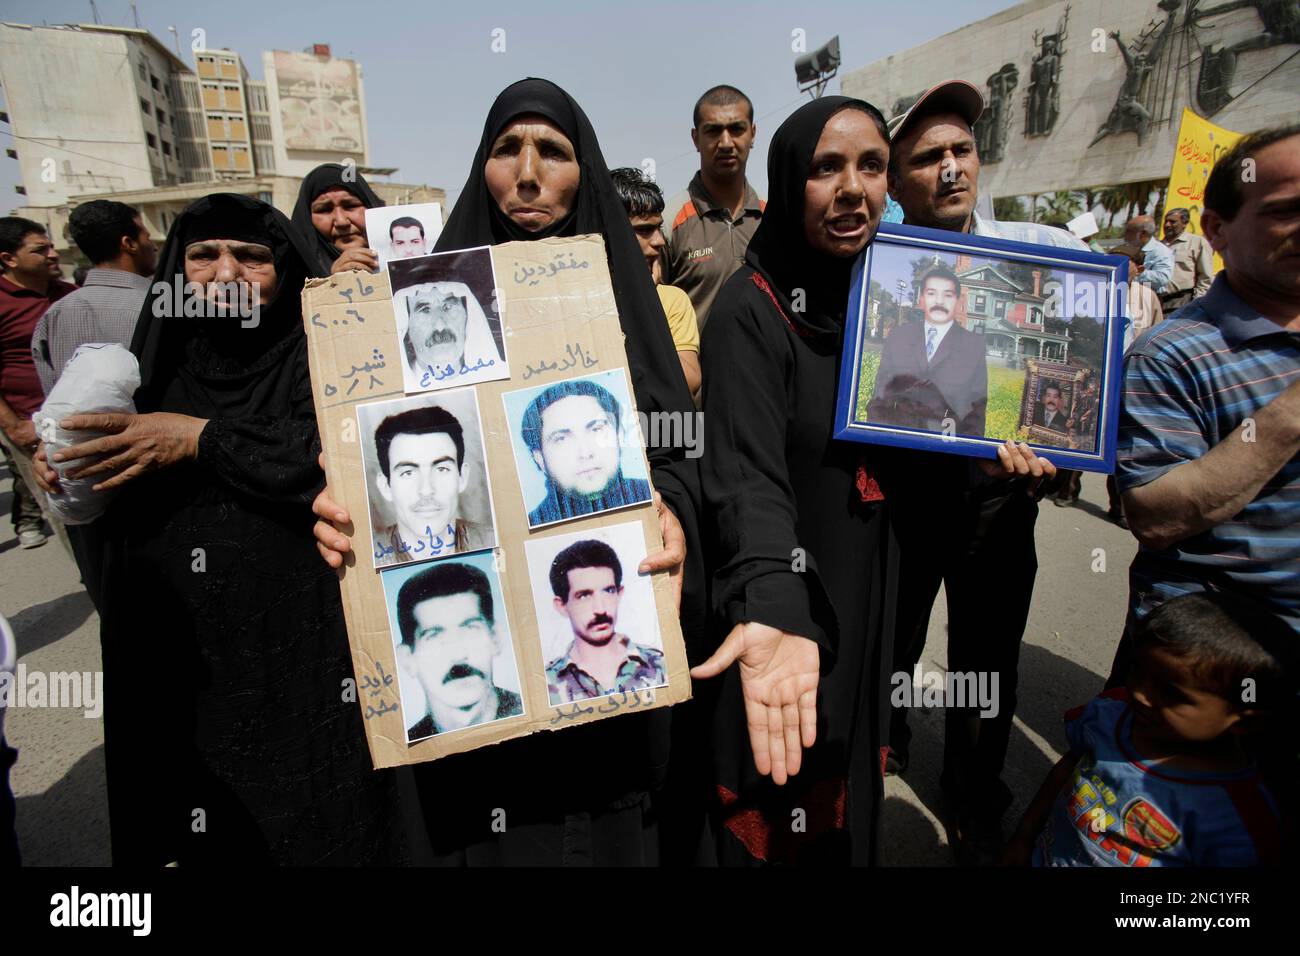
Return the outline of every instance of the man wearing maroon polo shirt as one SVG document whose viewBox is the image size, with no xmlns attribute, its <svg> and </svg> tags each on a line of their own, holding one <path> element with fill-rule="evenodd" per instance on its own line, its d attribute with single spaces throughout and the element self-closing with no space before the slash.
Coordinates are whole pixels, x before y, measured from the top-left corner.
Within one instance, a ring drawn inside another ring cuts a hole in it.
<svg viewBox="0 0 1300 956">
<path fill-rule="evenodd" d="M 32 417 L 45 399 L 32 356 L 31 343 L 36 324 L 51 304 L 76 288 L 60 279 L 59 255 L 44 228 L 38 223 L 17 216 L 0 219 L 0 332 L 0 440 L 14 480 L 14 501 L 11 515 L 21 548 L 33 548 L 45 543 L 46 537 L 42 527 L 42 496 L 32 476 L 32 456 L 38 442 Z"/>
</svg>

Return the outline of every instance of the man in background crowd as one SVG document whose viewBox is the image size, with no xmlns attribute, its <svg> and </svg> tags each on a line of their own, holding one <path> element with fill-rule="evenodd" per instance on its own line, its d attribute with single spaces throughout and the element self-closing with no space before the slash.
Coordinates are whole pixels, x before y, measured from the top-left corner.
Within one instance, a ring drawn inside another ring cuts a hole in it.
<svg viewBox="0 0 1300 956">
<path fill-rule="evenodd" d="M 79 346 L 91 343 L 116 343 L 128 348 L 150 287 L 159 252 L 135 208 L 119 202 L 97 199 L 74 208 L 67 225 L 74 242 L 92 264 L 81 287 L 52 305 L 38 321 L 31 342 L 32 357 L 45 394 L 49 394 Z M 85 587 L 97 609 L 101 606 L 101 542 L 97 522 L 65 528 Z"/>
<path fill-rule="evenodd" d="M 42 225 L 17 216 L 0 219 L 0 329 L 0 440 L 13 480 L 14 499 L 11 515 L 21 548 L 37 548 L 48 540 L 43 527 L 44 497 L 32 474 L 32 457 L 38 442 L 32 417 L 45 398 L 32 356 L 32 339 L 38 321 L 51 305 L 76 288 L 60 278 L 59 255 Z"/>
<path fill-rule="evenodd" d="M 692 301 L 701 330 L 707 321 L 708 311 L 721 286 L 742 263 L 750 241 L 760 221 L 764 204 L 746 179 L 746 163 L 756 135 L 752 102 L 739 89 L 723 85 L 707 90 L 695 105 L 691 138 L 700 155 L 700 168 L 684 191 L 673 196 L 665 206 L 667 244 L 663 252 L 661 281 L 684 290 Z"/>
<path fill-rule="evenodd" d="M 948 668 L 950 672 L 999 673 L 999 698 L 996 716 L 981 718 L 976 708 L 947 708 L 941 786 L 952 804 L 959 861 L 992 864 L 1001 848 L 1001 819 L 1013 797 L 1001 778 L 1015 709 L 1019 650 L 1027 620 L 1037 568 L 1034 533 L 1042 484 L 1055 476 L 1055 468 L 1024 444 L 1000 446 L 998 462 L 901 449 L 881 456 L 881 486 L 896 515 L 901 558 L 894 669 L 911 674 L 924 651 L 931 609 L 943 583 L 949 610 Z M 1065 248 L 1086 249 L 1084 244 L 1068 232 L 1039 224 L 984 220 L 975 210 L 980 168 L 973 128 L 984 108 L 983 95 L 971 84 L 956 80 L 942 83 L 923 94 L 908 111 L 890 120 L 889 191 L 904 209 L 906 224 Z M 908 768 L 910 736 L 905 708 L 894 710 L 886 772 L 902 773 Z M 999 594 L 997 619 L 989 620 L 987 595 Z"/>
<path fill-rule="evenodd" d="M 1130 568 L 1130 631 L 1155 608 L 1183 593 L 1229 591 L 1275 614 L 1300 633 L 1300 449 L 1300 200 L 1300 124 L 1247 136 L 1221 157 L 1207 179 L 1202 223 L 1211 246 L 1225 264 L 1207 293 L 1180 311 L 1177 322 L 1167 322 L 1136 340 L 1126 359 L 1117 456 L 1117 475 L 1126 514 L 1141 547 Z M 1127 637 L 1117 654 L 1111 680 L 1122 685 L 1127 663 Z M 1254 161 L 1255 178 L 1245 182 L 1239 172 L 1244 161 Z"/>
<path fill-rule="evenodd" d="M 116 343 L 129 347 L 156 266 L 158 250 L 136 209 L 119 202 L 97 199 L 74 208 L 69 218 L 68 231 L 80 250 L 92 263 L 81 288 L 54 304 L 37 322 L 31 345 L 36 369 L 46 395 L 52 388 L 79 345 L 91 343 Z"/>
<path fill-rule="evenodd" d="M 1171 312 L 1202 296 L 1209 290 L 1215 271 L 1212 248 L 1205 238 L 1188 231 L 1190 215 L 1186 208 L 1169 209 L 1164 218 L 1164 244 L 1174 257 L 1171 277 L 1161 298 L 1161 305 L 1165 312 Z"/>
<path fill-rule="evenodd" d="M 661 254 L 667 243 L 662 233 L 664 200 L 660 187 L 636 168 L 625 167 L 612 170 L 611 175 L 616 189 L 628 214 L 633 231 L 650 268 L 688 386 L 693 397 L 698 397 L 701 384 L 699 356 L 699 329 L 697 317 L 689 296 L 682 289 L 661 282 Z"/>
<path fill-rule="evenodd" d="M 1138 246 L 1144 252 L 1144 269 L 1135 280 L 1148 286 L 1159 295 L 1165 291 L 1169 283 L 1173 269 L 1173 252 L 1157 239 L 1155 220 L 1150 216 L 1142 215 L 1131 218 L 1125 223 L 1124 238 L 1126 244 Z"/>
</svg>

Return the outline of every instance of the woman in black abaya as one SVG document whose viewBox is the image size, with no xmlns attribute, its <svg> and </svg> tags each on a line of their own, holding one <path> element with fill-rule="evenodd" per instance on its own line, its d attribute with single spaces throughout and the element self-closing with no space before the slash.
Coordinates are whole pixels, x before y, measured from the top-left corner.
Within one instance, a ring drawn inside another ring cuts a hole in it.
<svg viewBox="0 0 1300 956">
<path fill-rule="evenodd" d="M 364 213 L 368 209 L 383 207 L 384 203 L 355 168 L 327 162 L 315 168 L 304 177 L 291 218 L 293 228 L 306 243 L 310 275 L 314 277 L 328 276 L 332 272 L 359 269 L 373 272 L 378 266 L 377 256 L 369 246 Z"/>
<path fill-rule="evenodd" d="M 874 480 L 869 447 L 831 439 L 851 266 L 876 231 L 885 203 L 888 139 L 878 110 L 861 100 L 826 96 L 800 108 L 777 129 L 768 154 L 769 199 L 761 225 L 749 245 L 745 264 L 729 280 L 714 303 L 701 345 L 706 453 L 701 463 L 706 512 L 716 523 L 717 553 L 711 553 L 713 605 L 727 636 L 712 660 L 691 672 L 698 679 L 723 674 L 713 732 L 717 854 L 721 863 L 864 864 L 873 860 L 875 822 L 883 785 L 880 750 L 887 706 L 894 586 L 886 510 Z"/>
<path fill-rule="evenodd" d="M 539 734 L 416 767 L 417 784 L 437 862 L 448 865 L 621 865 L 654 864 L 658 859 L 658 832 L 649 794 L 660 785 L 666 759 L 668 713 L 660 711 L 614 718 L 552 734 Z M 694 408 L 653 283 L 587 117 L 569 95 L 549 81 L 528 78 L 505 89 L 492 105 L 465 187 L 437 242 L 436 251 L 593 233 L 603 236 L 639 413 L 693 414 Z M 655 569 L 669 568 L 681 588 L 681 618 L 688 642 L 701 633 L 705 604 L 696 523 L 699 494 L 697 463 L 680 448 L 647 446 L 655 489 L 662 495 L 661 524 L 667 549 L 647 559 Z M 333 528 L 322 522 L 316 532 L 327 560 L 337 564 L 346 545 Z M 317 514 L 337 521 L 340 509 L 327 499 L 317 501 Z"/>
<path fill-rule="evenodd" d="M 355 694 L 347 691 L 353 675 L 336 576 L 320 562 L 308 535 L 311 501 L 323 485 L 300 302 L 309 252 L 283 215 L 252 198 L 218 193 L 192 204 L 173 224 L 155 279 L 169 286 L 194 280 L 209 291 L 208 315 L 221 311 L 216 283 L 243 283 L 260 298 L 258 312 L 174 318 L 176 302 L 147 299 L 131 346 L 142 366 L 136 416 L 81 415 L 71 426 L 111 432 L 67 451 L 70 460 L 107 451 L 102 464 L 82 466 L 81 475 L 113 475 L 102 486 L 124 485 L 108 513 L 103 640 L 106 675 L 106 759 L 114 863 L 362 864 L 399 862 L 402 850 L 391 774 L 372 771 Z"/>
</svg>

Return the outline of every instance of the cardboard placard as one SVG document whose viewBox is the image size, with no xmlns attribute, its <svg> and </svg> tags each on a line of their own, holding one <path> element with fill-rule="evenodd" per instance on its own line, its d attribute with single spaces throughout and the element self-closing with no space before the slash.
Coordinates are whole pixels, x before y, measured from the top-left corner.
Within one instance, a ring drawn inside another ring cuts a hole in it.
<svg viewBox="0 0 1300 956">
<path fill-rule="evenodd" d="M 347 272 L 308 282 L 302 294 L 313 392 L 331 495 L 353 517 L 352 552 L 339 576 L 356 680 L 356 700 L 362 709 L 373 764 L 377 768 L 423 762 L 537 732 L 553 731 L 639 709 L 668 706 L 690 699 L 688 665 L 667 571 L 651 574 L 641 615 L 656 614 L 666 684 L 552 706 L 545 671 L 554 647 L 555 621 L 539 620 L 525 544 L 536 554 L 547 550 L 544 540 L 588 532 L 600 538 L 625 540 L 637 525 L 648 554 L 663 547 L 654 504 L 639 504 L 529 529 L 529 513 L 503 394 L 599 373 L 621 372 L 631 406 L 623 409 L 623 428 L 639 443 L 640 434 L 626 355 L 602 239 L 598 235 L 501 244 L 491 250 L 510 378 L 461 387 L 475 391 L 494 511 L 496 549 L 478 554 L 478 565 L 495 565 L 503 604 L 496 612 L 497 634 L 512 645 L 523 713 L 407 742 L 412 713 L 404 715 L 399 664 L 381 575 L 410 574 L 410 564 L 382 571 L 374 568 L 367 476 L 357 414 L 358 405 L 403 398 L 402 358 L 387 275 Z M 642 577 L 634 565 L 622 567 L 625 592 Z M 621 618 L 615 623 L 619 634 L 638 623 Z M 423 563 L 424 567 L 459 558 L 442 556 Z M 550 630 L 552 651 L 542 644 Z"/>
</svg>

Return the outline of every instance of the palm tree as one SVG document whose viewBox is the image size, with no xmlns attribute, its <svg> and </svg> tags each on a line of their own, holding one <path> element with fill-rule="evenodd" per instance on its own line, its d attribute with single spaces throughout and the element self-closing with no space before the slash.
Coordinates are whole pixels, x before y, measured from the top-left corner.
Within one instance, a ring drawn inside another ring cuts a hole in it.
<svg viewBox="0 0 1300 956">
<path fill-rule="evenodd" d="M 1057 221 L 1067 221 L 1079 214 L 1080 198 L 1078 194 L 1068 190 L 1060 190 L 1039 197 L 1044 220 Z"/>
</svg>

